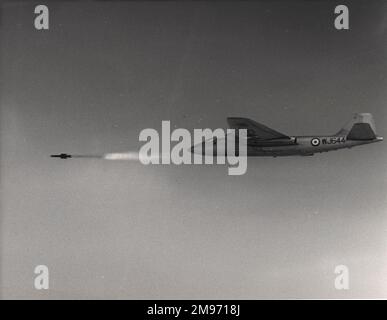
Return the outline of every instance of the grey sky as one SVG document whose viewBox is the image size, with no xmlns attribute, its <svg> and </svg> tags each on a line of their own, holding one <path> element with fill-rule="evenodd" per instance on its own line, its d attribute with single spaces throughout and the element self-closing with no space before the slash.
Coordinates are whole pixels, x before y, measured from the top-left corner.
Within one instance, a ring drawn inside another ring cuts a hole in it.
<svg viewBox="0 0 387 320">
<path fill-rule="evenodd" d="M 245 176 L 228 176 L 226 166 L 144 166 L 137 163 L 94 160 L 55 161 L 48 156 L 57 152 L 86 153 L 118 152 L 139 147 L 138 134 L 143 128 L 160 128 L 162 120 L 171 120 L 172 125 L 189 129 L 226 127 L 226 116 L 249 117 L 287 134 L 329 134 L 338 131 L 354 112 L 371 112 L 374 116 L 378 134 L 386 137 L 386 49 L 387 8 L 382 1 L 347 3 L 350 9 L 350 31 L 336 31 L 333 26 L 335 2 L 264 1 L 235 3 L 219 2 L 124 2 L 50 3 L 50 31 L 36 31 L 33 26 L 33 3 L 2 3 L 1 29 L 0 161 L 1 185 L 1 297 L 6 298 L 228 298 L 387 298 L 386 143 L 306 157 L 264 158 L 249 159 Z M 33 288 L 34 266 L 45 263 L 50 269 L 50 291 L 40 292 Z M 337 291 L 334 287 L 334 266 L 345 263 L 350 269 L 350 291 Z"/>
</svg>

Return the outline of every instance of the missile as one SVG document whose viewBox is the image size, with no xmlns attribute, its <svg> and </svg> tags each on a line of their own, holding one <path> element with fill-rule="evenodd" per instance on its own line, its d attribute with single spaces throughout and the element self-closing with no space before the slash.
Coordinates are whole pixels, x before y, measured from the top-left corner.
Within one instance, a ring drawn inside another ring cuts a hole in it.
<svg viewBox="0 0 387 320">
<path fill-rule="evenodd" d="M 55 154 L 50 156 L 50 157 L 63 159 L 72 158 L 72 155 L 64 153 L 60 153 L 62 154 Z"/>
</svg>

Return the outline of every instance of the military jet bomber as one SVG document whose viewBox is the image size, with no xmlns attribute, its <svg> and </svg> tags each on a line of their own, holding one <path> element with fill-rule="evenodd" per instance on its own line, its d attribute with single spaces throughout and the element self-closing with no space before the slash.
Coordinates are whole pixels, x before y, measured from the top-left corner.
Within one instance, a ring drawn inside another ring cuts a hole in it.
<svg viewBox="0 0 387 320">
<path fill-rule="evenodd" d="M 383 140 L 383 137 L 376 135 L 373 118 L 370 113 L 356 113 L 350 121 L 340 130 L 336 134 L 319 136 L 320 135 L 304 136 L 290 136 L 271 129 L 264 125 L 247 118 L 231 117 L 227 119 L 230 128 L 235 129 L 247 129 L 247 156 L 270 156 L 274 157 L 283 156 L 292 156 L 296 155 L 303 156 L 311 156 L 317 153 L 325 152 L 378 142 Z M 222 140 L 215 137 L 211 139 L 195 145 L 191 147 L 191 152 L 206 155 L 212 154 L 227 154 L 227 142 L 218 143 Z M 238 143 L 236 143 L 235 154 L 238 155 Z M 222 151 L 219 147 L 224 148 Z"/>
</svg>

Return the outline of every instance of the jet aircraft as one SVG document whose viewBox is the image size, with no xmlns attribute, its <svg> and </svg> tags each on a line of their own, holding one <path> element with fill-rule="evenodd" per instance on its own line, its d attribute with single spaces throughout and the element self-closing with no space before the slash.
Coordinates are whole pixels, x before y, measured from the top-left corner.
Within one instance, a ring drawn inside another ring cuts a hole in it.
<svg viewBox="0 0 387 320">
<path fill-rule="evenodd" d="M 247 118 L 232 117 L 226 118 L 231 129 L 247 129 L 247 156 L 270 156 L 274 157 L 281 156 L 292 156 L 296 155 L 305 156 L 311 156 L 317 153 L 325 152 L 378 142 L 383 140 L 383 137 L 379 136 L 375 133 L 375 127 L 372 115 L 369 113 L 356 113 L 348 123 L 340 130 L 336 134 L 330 135 L 292 136 L 287 135 L 274 130 L 264 125 Z M 195 145 L 191 147 L 191 152 L 206 155 L 210 155 L 212 151 L 214 156 L 217 154 L 227 154 L 227 135 L 224 142 L 216 137 Z M 238 154 L 238 143 L 235 143 L 235 154 Z"/>
</svg>

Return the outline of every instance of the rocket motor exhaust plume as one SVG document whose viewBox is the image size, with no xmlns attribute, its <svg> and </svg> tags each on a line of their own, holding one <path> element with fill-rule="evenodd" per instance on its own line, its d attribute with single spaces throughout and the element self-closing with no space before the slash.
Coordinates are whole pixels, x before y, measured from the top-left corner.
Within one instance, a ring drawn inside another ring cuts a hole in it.
<svg viewBox="0 0 387 320">
<path fill-rule="evenodd" d="M 127 152 L 123 153 L 107 153 L 102 156 L 103 159 L 108 160 L 122 160 L 137 161 L 139 160 L 139 156 L 138 152 Z"/>
<path fill-rule="evenodd" d="M 136 161 L 140 161 L 140 156 L 139 152 L 135 151 L 128 151 L 130 152 L 118 153 L 108 153 L 103 155 L 103 159 L 108 160 L 119 160 Z M 153 156 L 147 156 L 146 158 L 151 161 L 156 160 L 158 160 L 158 163 L 162 163 L 164 158 L 165 159 L 170 159 L 170 155 L 168 154 L 160 154 Z"/>
</svg>

